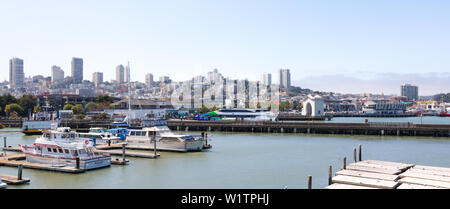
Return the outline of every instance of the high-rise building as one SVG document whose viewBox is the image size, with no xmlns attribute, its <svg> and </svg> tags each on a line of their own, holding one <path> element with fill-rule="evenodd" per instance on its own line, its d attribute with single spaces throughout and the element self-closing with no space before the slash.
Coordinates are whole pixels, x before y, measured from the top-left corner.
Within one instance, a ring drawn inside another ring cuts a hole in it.
<svg viewBox="0 0 450 209">
<path fill-rule="evenodd" d="M 164 84 L 171 83 L 171 79 L 167 76 L 160 76 L 159 79 L 161 84 Z"/>
<path fill-rule="evenodd" d="M 153 75 L 151 73 L 147 73 L 149 74 L 146 74 L 145 78 L 145 82 L 148 87 L 152 86 L 153 82 Z"/>
<path fill-rule="evenodd" d="M 52 66 L 51 75 L 51 80 L 52 82 L 56 82 L 63 81 L 64 79 L 64 71 L 58 66 Z"/>
<path fill-rule="evenodd" d="M 126 83 L 130 82 L 128 80 L 130 77 L 130 71 L 129 66 L 127 66 L 125 67 L 124 76 L 124 82 Z"/>
<path fill-rule="evenodd" d="M 93 74 L 93 78 L 92 82 L 93 82 L 95 86 L 97 86 L 102 83 L 103 83 L 103 73 L 101 72 L 94 72 Z"/>
<path fill-rule="evenodd" d="M 72 78 L 75 83 L 81 83 L 83 80 L 83 59 L 81 58 L 77 58 L 73 57 L 71 63 L 71 68 Z"/>
<path fill-rule="evenodd" d="M 290 70 L 288 69 L 280 69 L 278 72 L 279 82 L 280 88 L 285 88 L 289 89 L 291 86 L 291 79 Z"/>
<path fill-rule="evenodd" d="M 418 87 L 410 84 L 406 84 L 401 86 L 401 96 L 409 97 L 408 98 L 408 100 L 413 101 L 417 101 L 419 97 L 418 96 Z"/>
<path fill-rule="evenodd" d="M 24 62 L 22 59 L 18 58 L 14 58 L 10 59 L 10 73 L 10 86 L 11 88 L 18 87 L 23 87 L 24 77 L 24 70 L 23 72 L 24 66 Z"/>
<path fill-rule="evenodd" d="M 122 65 L 118 65 L 116 68 L 116 80 L 117 82 L 123 84 L 121 83 L 125 83 L 125 79 L 124 66 Z"/>
<path fill-rule="evenodd" d="M 270 86 L 272 83 L 272 75 L 269 73 L 263 73 L 263 74 L 261 79 L 262 85 L 266 86 Z"/>
</svg>

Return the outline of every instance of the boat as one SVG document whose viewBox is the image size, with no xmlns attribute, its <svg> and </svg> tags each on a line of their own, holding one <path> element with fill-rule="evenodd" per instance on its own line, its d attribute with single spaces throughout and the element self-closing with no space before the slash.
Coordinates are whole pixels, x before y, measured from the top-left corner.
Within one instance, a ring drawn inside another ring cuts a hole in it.
<svg viewBox="0 0 450 209">
<path fill-rule="evenodd" d="M 6 183 L 2 183 L 1 177 L 0 179 L 0 189 L 6 189 L 7 185 Z"/>
<path fill-rule="evenodd" d="M 61 127 L 54 130 L 48 131 L 44 131 L 42 136 L 37 138 L 32 146 L 22 145 L 21 148 L 26 157 L 26 161 L 30 162 L 50 165 L 56 167 L 63 167 L 67 166 L 72 167 L 76 167 L 77 162 L 77 157 L 79 157 L 79 163 L 80 169 L 89 170 L 110 166 L 111 162 L 111 158 L 109 154 L 102 154 L 95 152 L 93 144 L 89 139 L 79 137 L 76 132 L 72 131 L 67 127 Z"/>
<path fill-rule="evenodd" d="M 241 120 L 264 121 L 274 121 L 277 116 L 276 114 L 270 111 L 258 109 L 252 109 L 246 108 L 242 109 L 236 108 L 223 108 L 216 111 L 206 113 L 195 117 L 195 120 Z"/>
<path fill-rule="evenodd" d="M 450 113 L 448 111 L 444 111 L 440 113 L 439 116 L 444 117 L 450 117 Z"/>
<path fill-rule="evenodd" d="M 24 121 L 22 127 L 22 133 L 24 133 L 26 135 L 42 135 L 43 131 L 45 131 L 53 129 L 59 125 L 59 121 Z"/>
<path fill-rule="evenodd" d="M 183 152 L 196 151 L 200 151 L 203 149 L 204 141 L 203 137 L 200 135 L 181 135 L 172 133 L 170 129 L 167 126 L 165 121 L 161 119 L 155 120 L 143 120 L 142 123 L 143 127 L 140 129 L 129 129 L 129 135 L 126 137 L 127 147 L 132 148 L 139 149 L 143 149 L 154 150 L 156 145 L 156 150 L 167 151 L 176 151 Z M 152 139 L 156 138 L 156 142 Z"/>
<path fill-rule="evenodd" d="M 94 128 L 90 128 L 88 133 L 78 133 L 78 136 L 82 138 L 88 138 L 92 140 L 93 140 L 95 146 L 98 143 L 108 143 L 108 139 L 111 143 L 117 143 L 122 142 L 121 138 L 109 132 L 108 129 L 104 128 L 96 127 L 92 127 Z"/>
</svg>

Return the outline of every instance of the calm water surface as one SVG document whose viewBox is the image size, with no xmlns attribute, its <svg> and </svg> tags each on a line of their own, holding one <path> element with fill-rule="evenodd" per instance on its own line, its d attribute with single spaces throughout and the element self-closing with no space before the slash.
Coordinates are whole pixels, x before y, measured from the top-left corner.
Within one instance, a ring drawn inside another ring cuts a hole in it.
<svg viewBox="0 0 450 209">
<path fill-rule="evenodd" d="M 265 188 L 282 189 L 285 185 L 289 188 L 307 188 L 307 175 L 313 175 L 313 188 L 322 188 L 327 185 L 328 165 L 333 165 L 333 172 L 342 166 L 343 157 L 347 157 L 348 161 L 353 161 L 353 149 L 360 143 L 363 147 L 363 159 L 371 159 L 410 163 L 434 166 L 450 167 L 450 138 L 358 136 L 330 135 L 229 133 L 211 132 L 212 139 L 210 143 L 214 146 L 210 151 L 194 153 L 182 153 L 160 152 L 162 158 L 154 159 L 128 158 L 132 161 L 126 166 L 111 165 L 111 167 L 79 174 L 69 174 L 29 169 L 23 169 L 23 176 L 31 179 L 31 184 L 19 186 L 9 186 L 10 189 L 21 188 L 141 188 L 157 189 L 168 188 L 248 188 L 252 189 Z M 24 136 L 18 129 L 1 129 L 0 134 L 1 139 L 8 136 L 8 145 L 27 144 L 33 144 L 35 137 Z M 0 167 L 0 174 L 17 175 L 17 168 Z"/>
</svg>

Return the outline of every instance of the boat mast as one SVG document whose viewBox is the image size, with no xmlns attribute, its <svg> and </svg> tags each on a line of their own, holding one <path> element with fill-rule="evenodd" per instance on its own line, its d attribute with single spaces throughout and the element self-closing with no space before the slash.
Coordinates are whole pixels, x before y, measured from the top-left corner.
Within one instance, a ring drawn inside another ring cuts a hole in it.
<svg viewBox="0 0 450 209">
<path fill-rule="evenodd" d="M 130 77 L 130 65 L 128 60 L 127 70 L 125 70 L 129 72 L 127 73 L 128 89 L 128 111 L 129 109 L 128 114 L 128 119 L 127 121 L 129 127 L 131 123 L 130 124 L 131 110 L 131 94 Z"/>
</svg>

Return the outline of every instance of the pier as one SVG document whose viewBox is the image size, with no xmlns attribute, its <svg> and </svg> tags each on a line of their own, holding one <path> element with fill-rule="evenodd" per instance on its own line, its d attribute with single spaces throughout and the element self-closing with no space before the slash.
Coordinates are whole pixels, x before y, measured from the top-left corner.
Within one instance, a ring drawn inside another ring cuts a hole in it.
<svg viewBox="0 0 450 209">
<path fill-rule="evenodd" d="M 207 121 L 185 120 L 168 120 L 167 123 L 168 127 L 173 130 L 194 131 L 212 131 L 235 132 L 250 132 L 273 133 L 293 133 L 316 134 L 331 134 L 354 135 L 406 136 L 422 136 L 445 137 L 450 137 L 450 125 L 440 124 L 421 124 L 398 122 L 379 122 L 357 123 L 337 123 L 315 122 L 285 122 L 263 121 Z"/>
<path fill-rule="evenodd" d="M 373 160 L 366 160 L 362 161 L 361 156 L 361 146 L 359 146 L 359 155 L 358 159 L 354 148 L 354 163 L 346 165 L 346 156 L 343 161 L 343 165 L 342 169 L 335 173 L 335 176 L 332 175 L 332 167 L 329 166 L 328 174 L 329 176 L 327 189 L 450 189 L 450 168 L 437 167 L 385 161 Z M 308 179 L 308 185 L 311 184 L 310 176 Z"/>
</svg>

